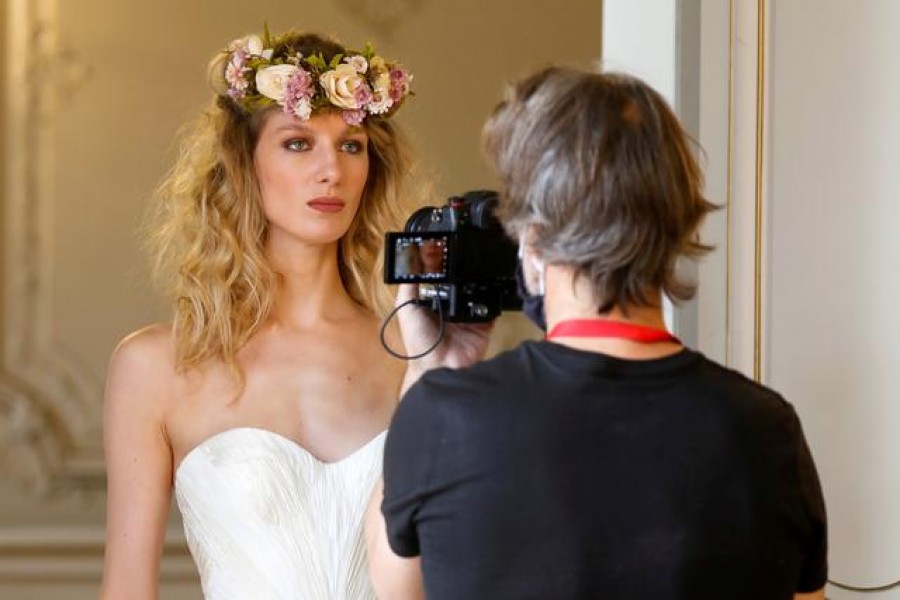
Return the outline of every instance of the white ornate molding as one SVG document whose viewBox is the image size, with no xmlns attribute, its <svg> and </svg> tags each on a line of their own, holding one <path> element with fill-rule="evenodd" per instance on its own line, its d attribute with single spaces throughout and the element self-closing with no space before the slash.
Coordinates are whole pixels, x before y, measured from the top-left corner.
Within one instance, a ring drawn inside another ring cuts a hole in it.
<svg viewBox="0 0 900 600">
<path fill-rule="evenodd" d="M 63 97 L 69 97 L 90 77 L 90 70 L 59 37 L 56 0 L 11 0 L 7 3 L 5 65 L 4 97 L 5 157 L 2 197 L 3 308 L 2 313 L 2 365 L 0 379 L 0 468 L 32 493 L 49 494 L 97 491 L 103 484 L 103 469 L 100 454 L 99 412 L 101 384 L 55 336 L 52 305 L 54 167 L 53 144 L 54 122 Z"/>
<path fill-rule="evenodd" d="M 59 462 L 59 447 L 52 435 L 44 414 L 31 399 L 29 391 L 25 387 L 14 388 L 7 377 L 5 381 L 0 381 L 0 470 L 20 488 L 33 494 L 42 496 L 47 494 L 52 486 L 49 466 Z"/>
</svg>

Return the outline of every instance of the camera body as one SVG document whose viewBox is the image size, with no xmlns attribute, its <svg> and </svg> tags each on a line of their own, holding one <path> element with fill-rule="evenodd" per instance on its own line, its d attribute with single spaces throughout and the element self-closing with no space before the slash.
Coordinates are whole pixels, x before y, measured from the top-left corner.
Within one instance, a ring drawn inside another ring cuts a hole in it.
<svg viewBox="0 0 900 600">
<path fill-rule="evenodd" d="M 449 322 L 490 322 L 504 310 L 521 310 L 521 301 L 516 290 L 517 246 L 504 232 L 494 213 L 498 198 L 496 191 L 478 190 L 450 198 L 445 206 L 437 207 L 424 207 L 414 212 L 407 221 L 404 232 L 390 232 L 386 234 L 384 279 L 386 283 L 420 283 L 418 304 L 430 308 L 439 302 L 444 319 Z"/>
</svg>

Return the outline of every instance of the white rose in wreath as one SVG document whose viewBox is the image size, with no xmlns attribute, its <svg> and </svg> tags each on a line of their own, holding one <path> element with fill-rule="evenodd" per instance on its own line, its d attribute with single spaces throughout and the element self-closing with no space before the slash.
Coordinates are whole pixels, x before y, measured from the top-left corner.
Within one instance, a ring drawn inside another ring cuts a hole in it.
<svg viewBox="0 0 900 600">
<path fill-rule="evenodd" d="M 287 84 L 290 79 L 297 71 L 299 67 L 292 65 L 285 64 L 270 66 L 259 70 L 256 75 L 256 87 L 260 94 L 279 103 L 283 103 Z"/>
<path fill-rule="evenodd" d="M 263 44 L 261 38 L 256 35 L 250 35 L 233 41 L 229 46 L 229 50 L 233 51 L 240 50 L 252 55 L 259 56 L 263 53 Z"/>
<path fill-rule="evenodd" d="M 356 55 L 354 56 L 345 58 L 345 62 L 353 67 L 356 72 L 362 74 L 366 73 L 368 68 L 368 64 L 366 60 L 363 56 Z"/>
<path fill-rule="evenodd" d="M 324 90 L 330 102 L 337 107 L 345 109 L 355 109 L 359 108 L 355 94 L 355 90 L 363 83 L 363 79 L 351 64 L 343 63 L 332 70 L 323 73 L 320 77 L 320 84 Z"/>
</svg>

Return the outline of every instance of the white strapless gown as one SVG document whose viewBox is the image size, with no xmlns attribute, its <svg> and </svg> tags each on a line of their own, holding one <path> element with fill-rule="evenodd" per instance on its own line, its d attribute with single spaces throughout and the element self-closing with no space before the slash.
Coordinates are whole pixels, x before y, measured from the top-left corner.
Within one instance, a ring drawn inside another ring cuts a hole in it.
<svg viewBox="0 0 900 600">
<path fill-rule="evenodd" d="M 385 431 L 347 457 L 335 463 L 323 463 L 293 441 L 271 431 L 253 428 L 239 428 L 224 431 L 204 441 L 185 457 L 175 473 L 176 499 L 183 517 L 186 538 L 199 571 L 206 600 L 368 600 L 375 597 L 368 578 L 363 537 L 363 519 L 368 500 L 381 471 Z"/>
</svg>

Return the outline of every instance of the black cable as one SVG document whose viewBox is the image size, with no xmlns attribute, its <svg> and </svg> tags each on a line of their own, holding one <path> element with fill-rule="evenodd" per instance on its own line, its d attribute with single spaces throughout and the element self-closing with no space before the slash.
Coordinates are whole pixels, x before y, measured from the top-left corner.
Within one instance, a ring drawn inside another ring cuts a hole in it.
<svg viewBox="0 0 900 600">
<path fill-rule="evenodd" d="M 900 580 L 895 581 L 881 586 L 865 587 L 848 585 L 832 580 L 828 580 L 828 584 L 843 590 L 864 593 L 870 593 L 888 591 L 900 587 Z"/>
<path fill-rule="evenodd" d="M 439 323 L 439 330 L 437 340 L 425 351 L 415 355 L 406 356 L 398 353 L 389 347 L 385 339 L 385 331 L 389 322 L 395 317 L 399 310 L 408 305 L 417 303 L 417 299 L 413 298 L 402 303 L 394 308 L 385 318 L 381 326 L 379 335 L 381 344 L 388 353 L 396 358 L 403 360 L 414 360 L 423 357 L 433 351 L 442 341 L 444 336 L 445 326 L 441 302 L 437 297 L 432 300 L 432 309 L 438 313 Z"/>
</svg>

